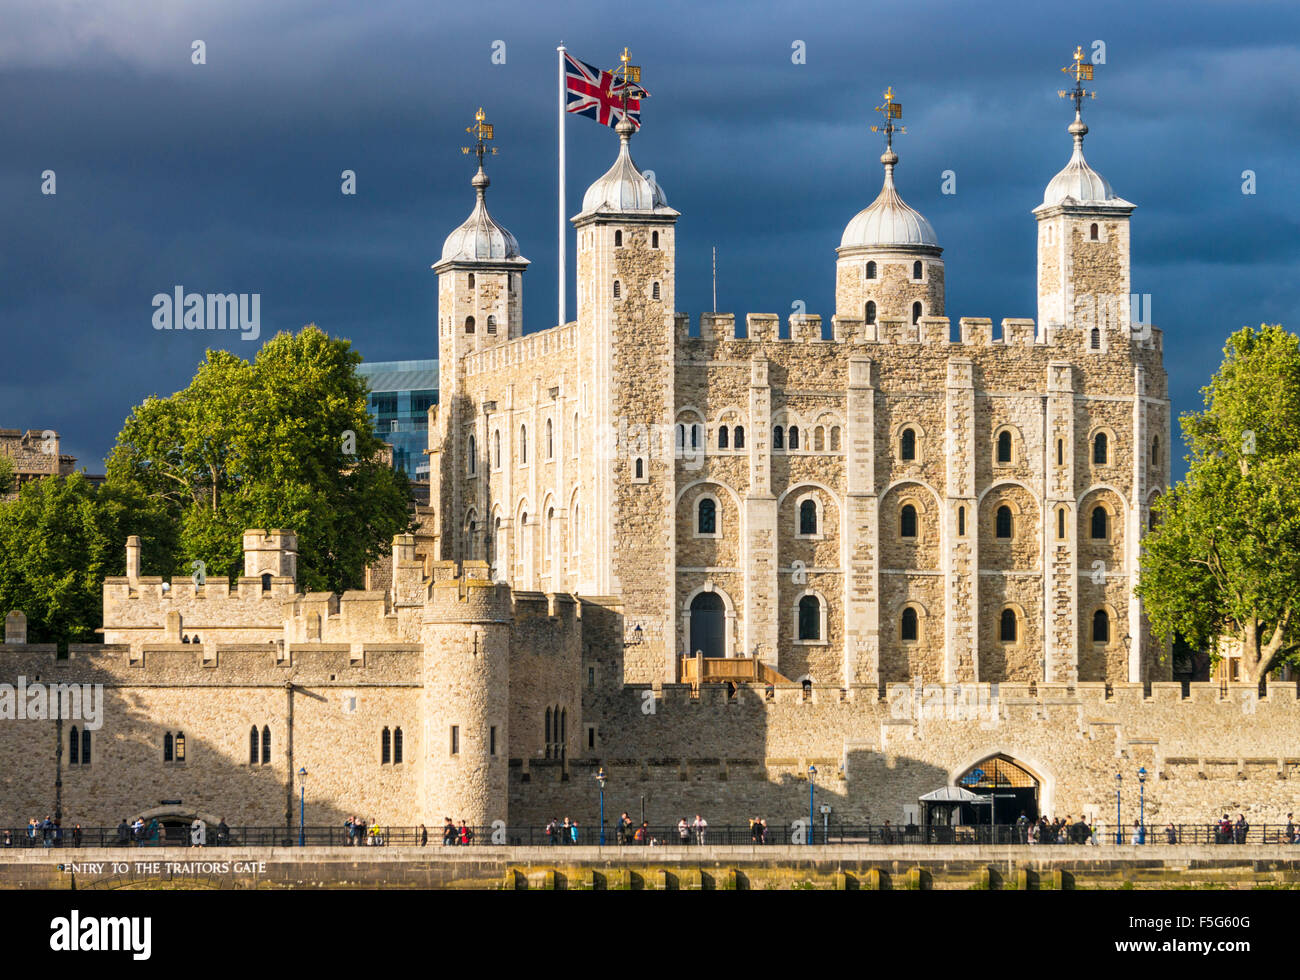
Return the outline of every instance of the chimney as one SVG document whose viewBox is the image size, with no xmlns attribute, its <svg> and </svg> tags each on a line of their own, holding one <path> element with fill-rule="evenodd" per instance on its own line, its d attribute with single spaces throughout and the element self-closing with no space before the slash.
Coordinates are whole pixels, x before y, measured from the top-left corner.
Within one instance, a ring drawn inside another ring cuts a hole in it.
<svg viewBox="0 0 1300 980">
<path fill-rule="evenodd" d="M 133 535 L 126 540 L 126 575 L 131 585 L 136 585 L 140 577 L 141 542 L 139 536 Z"/>
</svg>

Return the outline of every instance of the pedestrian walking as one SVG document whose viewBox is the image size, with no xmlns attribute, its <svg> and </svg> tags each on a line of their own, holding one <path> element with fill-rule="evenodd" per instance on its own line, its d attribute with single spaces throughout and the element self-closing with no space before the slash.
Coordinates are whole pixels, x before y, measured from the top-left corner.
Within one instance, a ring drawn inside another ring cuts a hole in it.
<svg viewBox="0 0 1300 980">
<path fill-rule="evenodd" d="M 704 845 L 708 824 L 701 814 L 697 814 L 693 823 L 693 827 L 697 845 Z"/>
<path fill-rule="evenodd" d="M 679 821 L 677 828 L 681 845 L 689 845 L 690 839 L 691 829 L 684 816 Z"/>
<path fill-rule="evenodd" d="M 419 826 L 419 842 L 421 847 L 427 846 L 428 838 L 428 834 L 426 826 L 422 823 Z"/>
</svg>

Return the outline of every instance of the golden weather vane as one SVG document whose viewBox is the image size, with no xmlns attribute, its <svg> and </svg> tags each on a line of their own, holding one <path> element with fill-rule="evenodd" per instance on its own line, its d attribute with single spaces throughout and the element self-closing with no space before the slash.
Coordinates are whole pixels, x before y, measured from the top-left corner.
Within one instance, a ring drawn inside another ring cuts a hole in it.
<svg viewBox="0 0 1300 980">
<path fill-rule="evenodd" d="M 884 125 L 872 125 L 870 128 L 872 132 L 883 132 L 886 136 L 887 150 L 892 150 L 892 140 L 894 133 L 906 134 L 906 128 L 900 125 L 896 126 L 893 120 L 902 118 L 902 108 L 901 103 L 895 101 L 891 85 L 884 93 L 885 104 L 875 107 L 875 111 L 882 113 L 885 120 Z"/>
<path fill-rule="evenodd" d="M 1083 90 L 1082 81 L 1092 81 L 1094 77 L 1094 65 L 1085 61 L 1082 46 L 1077 46 L 1071 64 L 1061 68 L 1062 72 L 1072 76 L 1076 86 L 1070 90 L 1058 90 L 1058 96 L 1062 98 L 1069 98 L 1075 103 L 1076 113 L 1080 112 L 1083 99 L 1087 97 L 1096 98 L 1096 92 Z"/>
<path fill-rule="evenodd" d="M 498 152 L 496 147 L 486 147 L 485 141 L 494 140 L 494 128 L 492 124 L 487 123 L 484 110 L 480 106 L 475 115 L 475 124 L 465 130 L 476 137 L 476 144 L 472 147 L 461 147 L 463 154 L 475 153 L 480 166 L 485 152 L 494 155 Z"/>
<path fill-rule="evenodd" d="M 612 70 L 609 94 L 610 98 L 621 96 L 623 114 L 627 118 L 628 99 L 640 99 L 649 95 L 640 87 L 641 67 L 630 64 L 630 54 L 626 45 L 620 57 L 620 65 Z"/>
</svg>

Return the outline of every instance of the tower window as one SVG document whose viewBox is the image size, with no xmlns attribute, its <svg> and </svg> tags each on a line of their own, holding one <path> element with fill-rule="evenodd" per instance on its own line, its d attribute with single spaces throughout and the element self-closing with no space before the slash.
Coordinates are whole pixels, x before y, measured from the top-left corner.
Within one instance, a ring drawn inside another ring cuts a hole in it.
<svg viewBox="0 0 1300 980">
<path fill-rule="evenodd" d="M 922 314 L 922 305 L 919 301 L 912 304 L 912 324 L 918 324 Z"/>
<path fill-rule="evenodd" d="M 642 458 L 638 457 L 634 463 L 634 471 L 635 479 L 639 480 L 644 479 L 644 462 Z"/>
<path fill-rule="evenodd" d="M 697 506 L 697 533 L 704 535 L 712 535 L 717 533 L 717 525 L 716 502 L 711 498 L 701 498 Z"/>
<path fill-rule="evenodd" d="M 1108 514 L 1104 507 L 1098 506 L 1094 508 L 1091 517 L 1091 538 L 1098 540 L 1105 540 L 1108 536 Z"/>
<path fill-rule="evenodd" d="M 819 599 L 812 595 L 806 595 L 800 600 L 798 608 L 798 634 L 800 640 L 809 641 L 819 641 L 821 637 L 821 605 Z"/>
<path fill-rule="evenodd" d="M 718 431 L 717 439 L 718 449 L 725 449 L 729 448 L 729 429 L 725 426 L 721 426 Z"/>
<path fill-rule="evenodd" d="M 774 427 L 773 432 L 773 449 L 784 449 L 784 430 L 782 426 L 779 425 Z"/>
<path fill-rule="evenodd" d="M 1066 535 L 1066 513 L 1065 508 L 1060 508 L 1058 511 L 1058 527 L 1057 529 L 1058 539 L 1064 539 Z"/>
<path fill-rule="evenodd" d="M 1095 327 L 1090 330 L 1090 349 L 1095 350 L 1100 350 L 1101 344 L 1101 337 L 1100 328 Z"/>
<path fill-rule="evenodd" d="M 1154 436 L 1152 440 L 1151 449 L 1151 465 L 1154 467 L 1159 465 L 1160 456 L 1159 453 L 1159 436 Z"/>
<path fill-rule="evenodd" d="M 468 279 L 467 284 L 469 289 L 474 289 L 476 284 L 475 274 L 471 272 L 468 275 Z"/>
<path fill-rule="evenodd" d="M 965 521 L 965 507 L 961 505 L 958 509 L 958 525 L 957 530 L 958 536 L 964 536 L 966 532 Z"/>
<path fill-rule="evenodd" d="M 996 513 L 995 524 L 995 533 L 997 538 L 1002 539 L 1009 539 L 1012 537 L 1013 521 L 1011 509 L 1004 505 L 999 507 Z"/>
<path fill-rule="evenodd" d="M 261 592 L 266 593 L 271 591 L 272 577 L 271 573 L 264 573 L 261 577 Z"/>
<path fill-rule="evenodd" d="M 259 747 L 259 733 L 256 726 L 252 726 L 250 730 L 249 743 L 249 761 L 250 765 L 254 765 L 258 764 L 260 756 Z"/>
<path fill-rule="evenodd" d="M 528 452 L 527 431 L 525 425 L 521 425 L 520 432 L 520 465 L 527 465 L 528 459 Z"/>
<path fill-rule="evenodd" d="M 744 448 L 745 442 L 745 435 L 743 426 L 737 425 L 733 431 L 733 448 L 738 449 Z"/>
<path fill-rule="evenodd" d="M 651 247 L 656 249 L 659 248 L 659 231 L 653 231 L 651 238 Z"/>
<path fill-rule="evenodd" d="M 73 725 L 70 730 L 69 745 L 69 764 L 74 765 L 79 764 L 80 734 L 77 726 Z"/>
<path fill-rule="evenodd" d="M 500 429 L 494 431 L 493 436 L 493 441 L 494 463 L 495 467 L 500 468 L 501 464 L 501 438 Z"/>
<path fill-rule="evenodd" d="M 1058 439 L 1056 444 L 1057 454 L 1057 466 L 1063 465 L 1063 440 Z"/>
<path fill-rule="evenodd" d="M 467 463 L 468 475 L 473 476 L 476 472 L 476 441 L 475 436 L 471 434 L 468 439 L 467 456 Z"/>
<path fill-rule="evenodd" d="M 623 234 L 621 230 L 616 230 L 614 236 L 614 243 L 615 247 L 621 247 L 623 244 Z"/>
<path fill-rule="evenodd" d="M 875 261 L 869 261 L 866 266 L 866 273 L 865 278 L 869 280 L 875 280 L 877 277 L 877 265 Z"/>
<path fill-rule="evenodd" d="M 914 429 L 907 428 L 903 430 L 901 438 L 900 454 L 902 461 L 914 461 L 916 457 L 916 441 Z"/>
<path fill-rule="evenodd" d="M 269 726 L 263 726 L 262 735 L 262 764 L 270 764 L 271 760 L 271 734 Z"/>
<path fill-rule="evenodd" d="M 83 729 L 81 736 L 81 765 L 89 765 L 91 762 L 91 743 L 92 733 L 90 729 Z"/>
<path fill-rule="evenodd" d="M 799 514 L 799 534 L 812 537 L 818 533 L 818 518 L 816 502 L 810 498 L 800 503 Z"/>
<path fill-rule="evenodd" d="M 552 420 L 548 418 L 546 421 L 546 458 L 549 460 L 554 458 L 553 435 L 553 427 Z"/>
<path fill-rule="evenodd" d="M 489 315 L 487 321 L 486 329 L 488 334 L 495 334 L 497 331 L 496 319 L 494 315 Z"/>
<path fill-rule="evenodd" d="M 819 452 L 824 451 L 825 445 L 825 430 L 823 426 L 818 426 L 814 429 L 813 436 L 813 445 L 814 451 Z"/>
<path fill-rule="evenodd" d="M 921 280 L 923 276 L 923 264 L 920 260 L 914 261 L 912 272 L 912 278 L 915 280 Z"/>
<path fill-rule="evenodd" d="M 394 764 L 401 764 L 403 760 L 403 735 L 401 727 L 396 727 L 393 732 L 393 760 Z"/>
<path fill-rule="evenodd" d="M 841 450 L 841 430 L 839 426 L 832 426 L 830 430 L 830 436 L 829 447 L 832 452 Z"/>
<path fill-rule="evenodd" d="M 168 731 L 164 736 L 163 745 L 163 762 L 173 762 L 174 756 L 173 735 Z"/>
<path fill-rule="evenodd" d="M 1107 435 L 1104 433 L 1097 433 L 1094 439 L 1093 456 L 1093 461 L 1095 465 L 1103 465 L 1107 464 L 1108 458 L 1108 444 Z"/>
<path fill-rule="evenodd" d="M 1000 463 L 1012 463 L 1012 436 L 1010 431 L 1004 431 L 999 434 L 997 444 L 997 461 Z"/>
<path fill-rule="evenodd" d="M 700 424 L 696 423 L 690 426 L 690 444 L 692 449 L 699 449 L 701 442 L 701 432 L 702 428 Z"/>
<path fill-rule="evenodd" d="M 465 321 L 465 334 L 471 334 L 475 333 L 475 318 L 472 316 L 468 316 Z"/>
<path fill-rule="evenodd" d="M 660 284 L 657 280 L 652 283 L 652 299 L 656 300 L 660 300 Z"/>
<path fill-rule="evenodd" d="M 459 754 L 460 740 L 459 725 L 453 725 L 450 729 L 450 754 L 455 755 Z"/>
<path fill-rule="evenodd" d="M 916 610 L 910 607 L 906 607 L 902 612 L 900 633 L 902 641 L 915 641 L 918 637 L 918 620 Z"/>
<path fill-rule="evenodd" d="M 788 432 L 788 448 L 791 450 L 797 450 L 799 447 L 799 431 L 797 426 L 790 426 Z"/>
<path fill-rule="evenodd" d="M 1012 643 L 1016 642 L 1017 636 L 1017 618 L 1014 609 L 1007 608 L 1002 611 L 1000 619 L 1000 638 L 1001 642 Z"/>
<path fill-rule="evenodd" d="M 615 280 L 613 284 L 613 298 L 617 299 L 621 298 L 621 285 L 619 281 Z"/>
<path fill-rule="evenodd" d="M 917 513 L 915 508 L 911 503 L 903 506 L 900 512 L 900 537 L 913 539 L 917 537 Z"/>
<path fill-rule="evenodd" d="M 1094 643 L 1105 643 L 1110 641 L 1110 625 L 1108 613 L 1104 610 L 1097 610 L 1094 614 L 1093 619 L 1092 630 L 1093 634 L 1092 638 Z"/>
<path fill-rule="evenodd" d="M 873 301 L 867 301 L 865 311 L 864 319 L 867 324 L 876 324 L 877 310 L 876 303 Z"/>
<path fill-rule="evenodd" d="M 391 760 L 391 734 L 388 727 L 383 727 L 381 734 L 381 764 L 389 764 Z"/>
<path fill-rule="evenodd" d="M 1090 241 L 1099 241 L 1099 227 L 1097 223 L 1092 223 L 1090 226 Z"/>
</svg>

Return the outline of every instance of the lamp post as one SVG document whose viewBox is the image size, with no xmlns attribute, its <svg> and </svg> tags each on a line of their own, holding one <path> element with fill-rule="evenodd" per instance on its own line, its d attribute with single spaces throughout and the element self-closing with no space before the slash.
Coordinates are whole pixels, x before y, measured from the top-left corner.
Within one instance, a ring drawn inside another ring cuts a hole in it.
<svg viewBox="0 0 1300 980">
<path fill-rule="evenodd" d="M 815 833 L 815 779 L 817 771 L 814 765 L 810 765 L 808 769 L 810 792 L 809 815 L 810 813 L 808 844 L 814 843 Z"/>
<path fill-rule="evenodd" d="M 300 782 L 300 832 L 299 847 L 305 846 L 305 781 L 308 773 L 304 766 L 298 770 L 298 775 Z"/>
<path fill-rule="evenodd" d="M 1115 777 L 1116 781 L 1117 816 L 1116 827 L 1116 844 L 1123 844 L 1123 832 L 1121 804 L 1121 796 L 1122 774 L 1117 773 Z"/>
<path fill-rule="evenodd" d="M 600 800 L 600 830 L 599 835 L 600 845 L 604 847 L 605 841 L 604 793 L 604 789 L 607 777 L 602 766 L 594 777 L 598 783 Z"/>
<path fill-rule="evenodd" d="M 1137 774 L 1140 786 L 1140 817 L 1139 821 L 1140 835 L 1136 843 L 1145 843 L 1144 808 L 1144 786 L 1147 776 L 1147 772 L 1144 767 L 1140 767 Z"/>
</svg>

